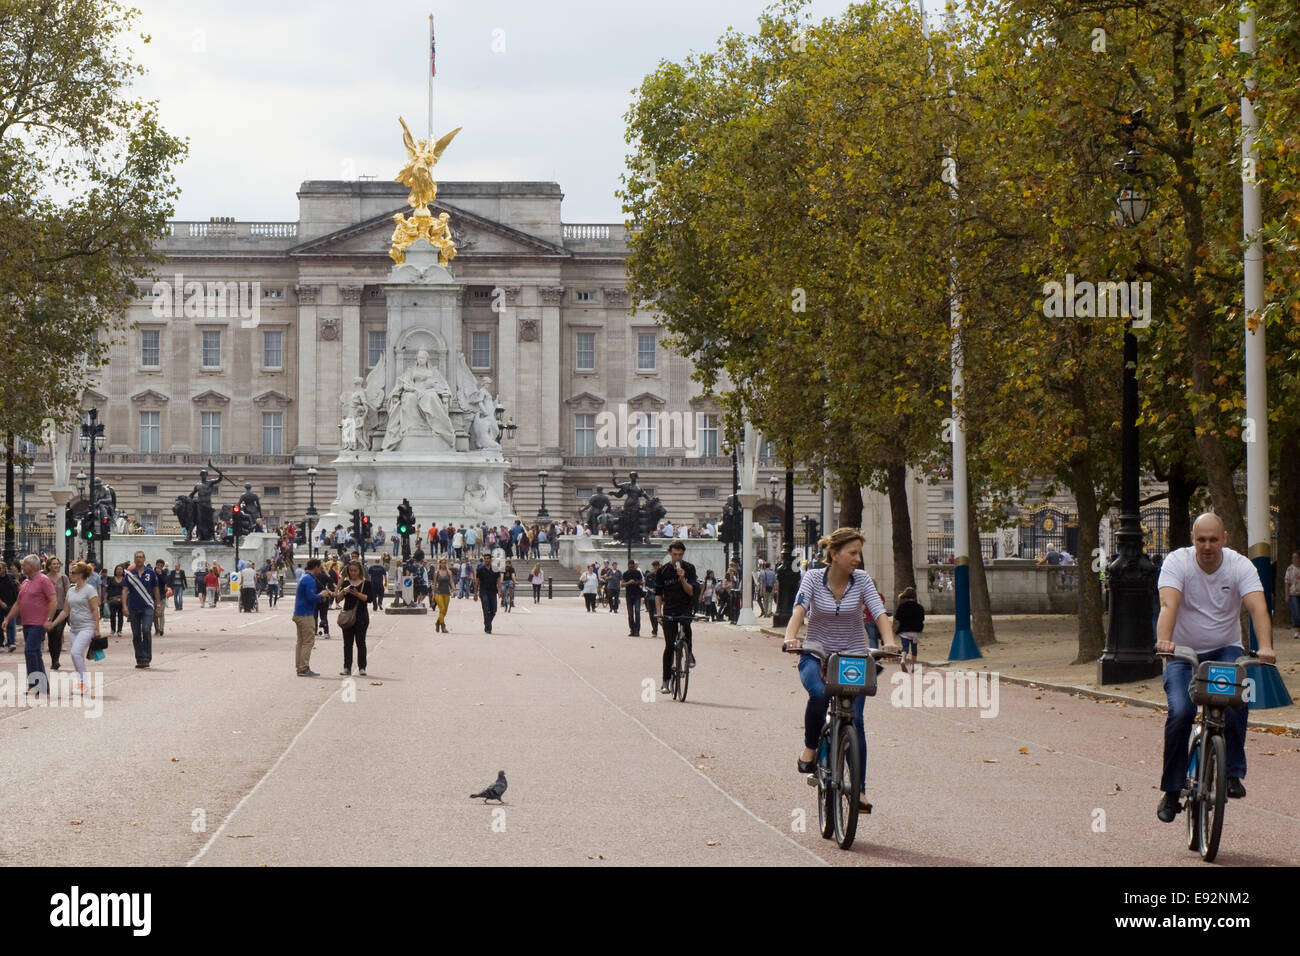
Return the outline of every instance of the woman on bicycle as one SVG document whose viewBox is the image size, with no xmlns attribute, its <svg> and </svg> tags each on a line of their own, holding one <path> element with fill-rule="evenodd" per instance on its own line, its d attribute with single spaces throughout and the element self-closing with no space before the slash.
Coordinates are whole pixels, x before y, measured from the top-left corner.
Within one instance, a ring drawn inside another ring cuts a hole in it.
<svg viewBox="0 0 1300 956">
<path fill-rule="evenodd" d="M 882 632 L 885 653 L 898 653 L 892 626 L 884 605 L 869 575 L 859 567 L 865 536 L 857 529 L 843 527 L 817 542 L 824 552 L 827 567 L 809 570 L 804 576 L 784 639 L 785 647 L 793 649 L 803 646 L 798 632 L 807 618 L 807 638 L 827 652 L 867 656 L 861 610 L 864 605 L 870 610 Z M 800 654 L 798 669 L 801 682 L 809 695 L 804 718 L 804 749 L 797 761 L 798 772 L 808 774 L 816 769 L 816 749 L 829 704 L 820 660 L 812 654 Z M 864 695 L 854 698 L 854 722 L 863 758 L 863 787 L 865 792 L 867 753 L 863 717 Z M 869 809 L 865 797 L 860 795 L 859 806 L 863 811 Z"/>
</svg>

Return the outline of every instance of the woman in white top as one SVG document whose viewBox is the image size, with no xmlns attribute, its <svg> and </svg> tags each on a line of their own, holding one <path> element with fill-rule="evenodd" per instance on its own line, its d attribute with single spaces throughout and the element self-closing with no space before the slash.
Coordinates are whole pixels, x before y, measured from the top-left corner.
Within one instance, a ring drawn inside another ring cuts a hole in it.
<svg viewBox="0 0 1300 956">
<path fill-rule="evenodd" d="M 594 613 L 596 609 L 596 602 L 600 581 L 596 565 L 592 564 L 588 569 L 584 571 L 580 579 L 582 591 L 587 611 Z"/>
<path fill-rule="evenodd" d="M 278 600 L 280 593 L 280 573 L 277 568 L 273 567 L 266 572 L 266 588 L 268 597 L 269 607 L 274 608 Z"/>
<path fill-rule="evenodd" d="M 535 564 L 530 574 L 530 582 L 532 586 L 535 604 L 540 604 L 540 596 L 542 584 L 544 583 L 544 576 L 540 564 Z"/>
<path fill-rule="evenodd" d="M 82 561 L 72 565 L 70 569 L 70 585 L 67 591 L 64 605 L 50 626 L 56 627 L 67 621 L 70 632 L 71 654 L 79 679 L 78 690 L 85 693 L 86 674 L 85 657 L 91 638 L 100 636 L 99 599 L 95 589 L 87 583 L 92 568 Z"/>
</svg>

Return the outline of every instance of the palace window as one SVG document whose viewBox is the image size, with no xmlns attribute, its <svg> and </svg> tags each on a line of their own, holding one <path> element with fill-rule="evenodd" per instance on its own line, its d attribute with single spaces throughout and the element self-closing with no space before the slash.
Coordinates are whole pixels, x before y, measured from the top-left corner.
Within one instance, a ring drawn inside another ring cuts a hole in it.
<svg viewBox="0 0 1300 956">
<path fill-rule="evenodd" d="M 576 338 L 576 348 L 577 362 L 576 367 L 578 371 L 594 371 L 595 367 L 594 361 L 595 357 L 595 332 L 578 332 Z"/>
<path fill-rule="evenodd" d="M 204 411 L 201 415 L 200 454 L 221 454 L 221 413 Z"/>
<path fill-rule="evenodd" d="M 593 456 L 595 452 L 595 415 L 591 413 L 581 413 L 575 415 L 575 433 L 574 456 Z"/>
</svg>

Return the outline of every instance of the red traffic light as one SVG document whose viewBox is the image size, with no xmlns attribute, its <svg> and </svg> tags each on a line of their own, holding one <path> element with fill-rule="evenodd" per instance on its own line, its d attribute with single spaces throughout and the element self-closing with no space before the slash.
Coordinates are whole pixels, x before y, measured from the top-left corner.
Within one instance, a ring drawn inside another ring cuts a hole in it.
<svg viewBox="0 0 1300 956">
<path fill-rule="evenodd" d="M 232 509 L 232 514 L 238 514 L 242 511 L 239 505 L 234 505 Z"/>
</svg>

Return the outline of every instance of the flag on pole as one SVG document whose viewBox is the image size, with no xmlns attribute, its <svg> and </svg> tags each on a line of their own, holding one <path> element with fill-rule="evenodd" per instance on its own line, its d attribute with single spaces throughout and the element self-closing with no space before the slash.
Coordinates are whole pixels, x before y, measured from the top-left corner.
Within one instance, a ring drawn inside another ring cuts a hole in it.
<svg viewBox="0 0 1300 956">
<path fill-rule="evenodd" d="M 430 16 L 430 77 L 432 78 L 436 76 L 435 40 L 433 18 L 432 13 Z"/>
</svg>

